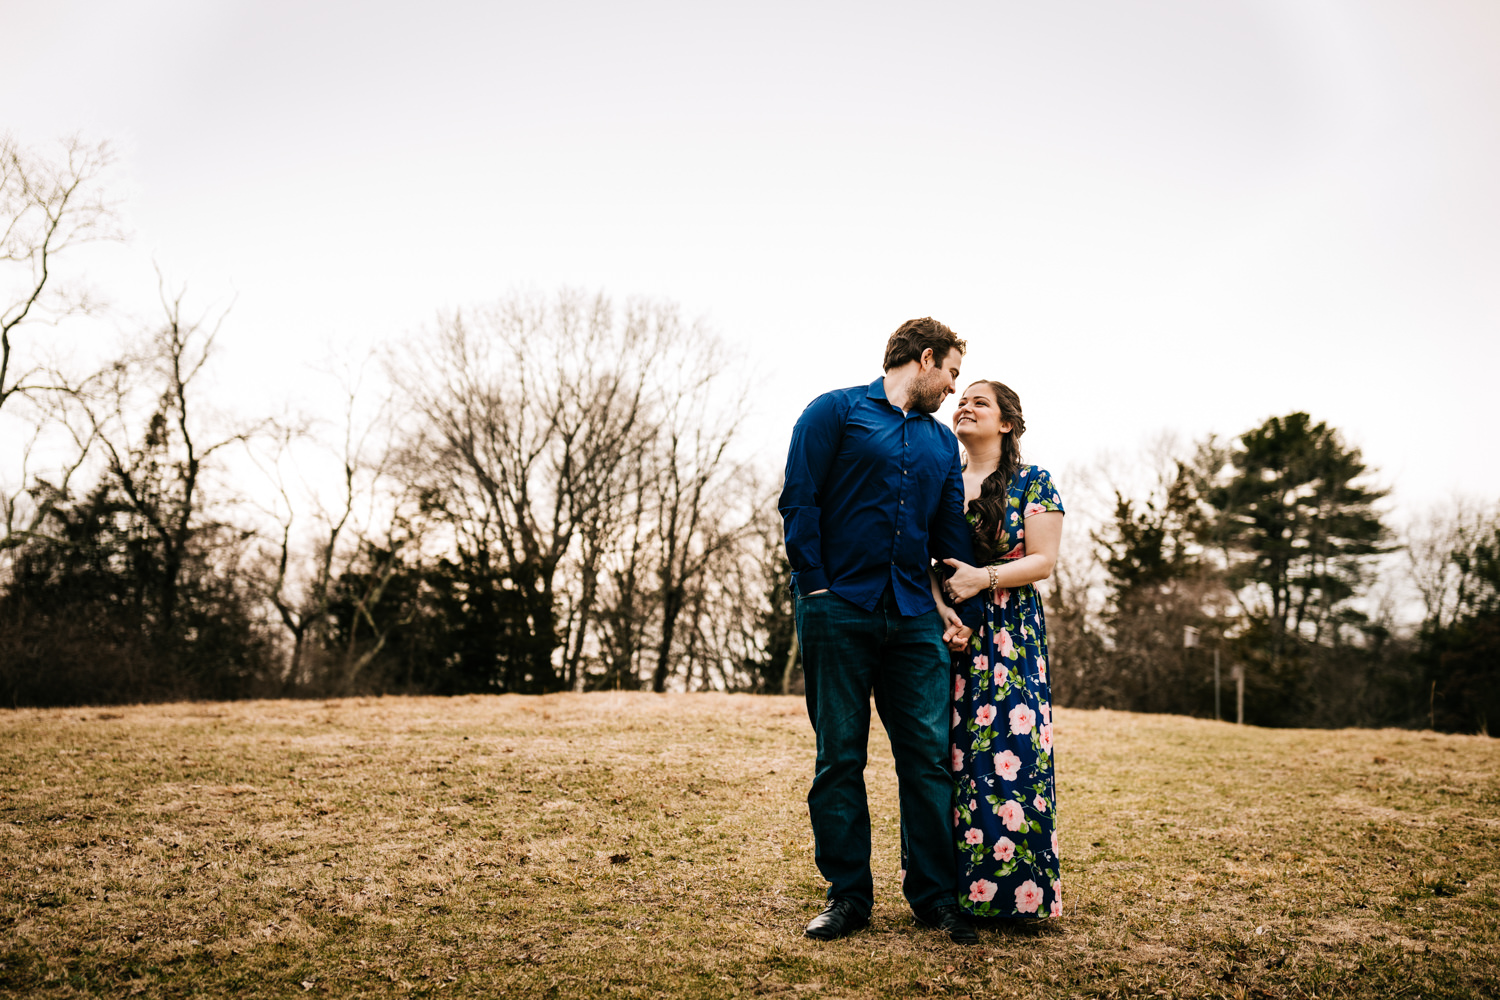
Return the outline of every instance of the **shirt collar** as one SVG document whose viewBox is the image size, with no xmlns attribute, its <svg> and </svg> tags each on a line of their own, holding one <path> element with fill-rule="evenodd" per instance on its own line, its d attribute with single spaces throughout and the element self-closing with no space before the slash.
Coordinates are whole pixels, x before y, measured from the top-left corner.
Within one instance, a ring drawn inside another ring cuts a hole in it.
<svg viewBox="0 0 1500 1000">
<path fill-rule="evenodd" d="M 884 388 L 884 375 L 874 380 L 869 386 L 866 394 L 867 398 L 878 400 L 899 411 L 894 405 L 890 403 Z M 935 420 L 932 414 L 905 411 L 904 415 L 905 419 L 924 418 Z"/>
</svg>

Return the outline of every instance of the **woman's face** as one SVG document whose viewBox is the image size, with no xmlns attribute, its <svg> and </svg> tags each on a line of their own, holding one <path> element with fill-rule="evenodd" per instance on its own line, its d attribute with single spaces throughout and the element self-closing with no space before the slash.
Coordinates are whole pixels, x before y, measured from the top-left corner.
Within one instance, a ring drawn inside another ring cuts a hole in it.
<svg viewBox="0 0 1500 1000">
<path fill-rule="evenodd" d="M 1012 430 L 1012 423 L 1003 419 L 994 392 L 986 383 L 980 382 L 969 386 L 959 400 L 953 419 L 953 428 L 959 439 L 967 445 L 998 437 Z"/>
</svg>

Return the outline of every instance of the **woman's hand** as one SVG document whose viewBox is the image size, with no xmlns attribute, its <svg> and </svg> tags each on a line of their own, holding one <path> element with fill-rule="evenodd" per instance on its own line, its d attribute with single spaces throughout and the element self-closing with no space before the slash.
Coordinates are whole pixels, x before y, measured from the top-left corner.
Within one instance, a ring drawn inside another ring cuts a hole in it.
<svg viewBox="0 0 1500 1000">
<path fill-rule="evenodd" d="M 949 558 L 942 561 L 955 571 L 943 585 L 944 591 L 952 601 L 959 602 L 965 600 L 989 588 L 990 575 L 987 569 L 975 567 L 960 560 Z"/>
</svg>

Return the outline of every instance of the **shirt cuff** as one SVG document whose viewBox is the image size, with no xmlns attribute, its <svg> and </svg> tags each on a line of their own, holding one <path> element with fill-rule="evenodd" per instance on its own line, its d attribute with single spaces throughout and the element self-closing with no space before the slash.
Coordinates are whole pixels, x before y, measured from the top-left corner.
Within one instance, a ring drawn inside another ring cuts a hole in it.
<svg viewBox="0 0 1500 1000">
<path fill-rule="evenodd" d="M 806 596 L 816 591 L 828 589 L 829 585 L 824 571 L 820 566 L 797 573 L 796 578 L 797 592 L 799 596 Z"/>
</svg>

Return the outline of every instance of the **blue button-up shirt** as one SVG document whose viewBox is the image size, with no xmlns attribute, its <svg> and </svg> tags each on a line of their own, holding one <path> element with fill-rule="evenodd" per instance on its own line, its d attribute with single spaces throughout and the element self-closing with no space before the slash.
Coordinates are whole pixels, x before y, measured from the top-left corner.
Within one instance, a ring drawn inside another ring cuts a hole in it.
<svg viewBox="0 0 1500 1000">
<path fill-rule="evenodd" d="M 866 610 L 872 610 L 889 583 L 902 616 L 922 614 L 935 608 L 927 574 L 932 559 L 956 558 L 973 563 L 970 529 L 964 517 L 964 491 L 959 447 L 954 434 L 927 413 L 905 413 L 887 400 L 882 377 L 868 385 L 827 392 L 808 405 L 794 427 L 779 506 L 784 522 L 785 545 L 797 592 L 804 595 L 826 588 Z"/>
</svg>

